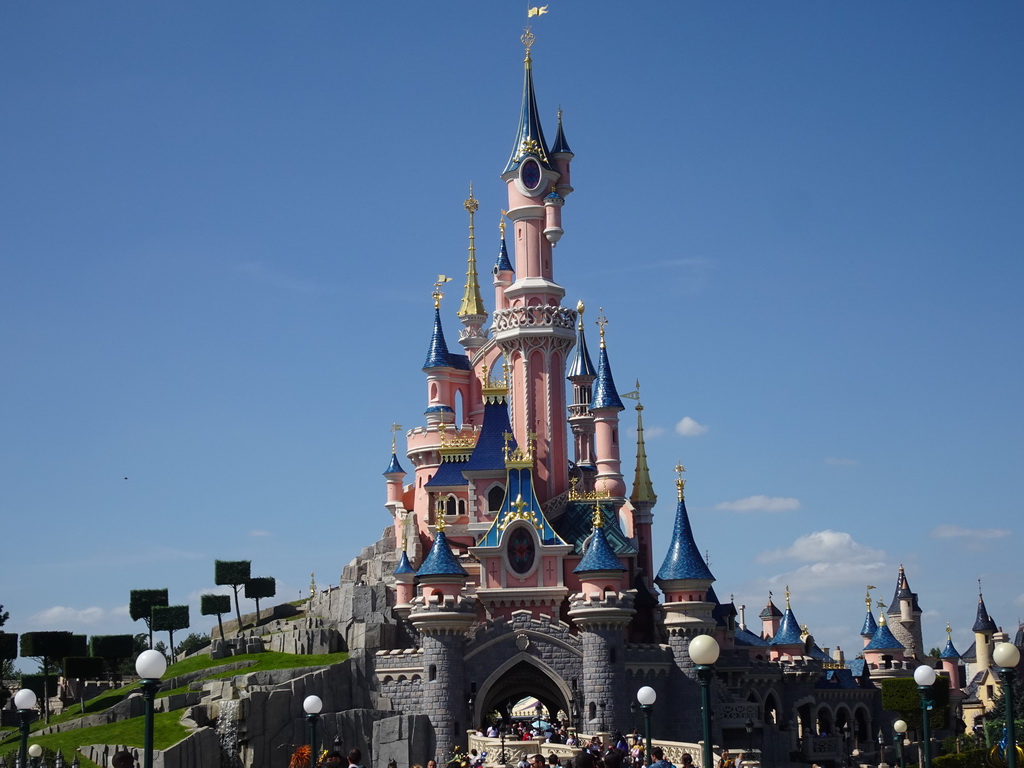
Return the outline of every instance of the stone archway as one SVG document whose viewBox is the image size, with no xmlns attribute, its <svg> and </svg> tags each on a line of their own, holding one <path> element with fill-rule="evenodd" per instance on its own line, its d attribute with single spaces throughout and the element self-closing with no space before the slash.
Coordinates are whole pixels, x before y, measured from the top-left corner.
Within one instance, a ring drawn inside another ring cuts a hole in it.
<svg viewBox="0 0 1024 768">
<path fill-rule="evenodd" d="M 537 698 L 552 717 L 560 710 L 571 713 L 573 698 L 571 689 L 552 668 L 530 654 L 521 652 L 506 661 L 491 673 L 479 688 L 473 707 L 474 723 L 480 723 L 486 714 L 495 710 L 505 712 L 508 705 L 529 696 Z"/>
</svg>

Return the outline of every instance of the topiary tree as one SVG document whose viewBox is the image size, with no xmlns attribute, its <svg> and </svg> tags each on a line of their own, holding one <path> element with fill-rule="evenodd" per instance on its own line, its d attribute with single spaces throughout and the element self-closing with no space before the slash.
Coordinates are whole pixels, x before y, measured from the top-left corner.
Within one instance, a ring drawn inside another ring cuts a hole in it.
<svg viewBox="0 0 1024 768">
<path fill-rule="evenodd" d="M 49 690 L 48 680 L 51 668 L 60 664 L 68 656 L 85 656 L 87 644 L 85 635 L 76 635 L 67 631 L 40 631 L 21 634 L 20 640 L 20 656 L 28 658 L 35 658 L 40 661 L 41 675 L 45 689 Z M 48 724 L 49 718 L 48 696 L 42 696 L 44 719 Z"/>
<path fill-rule="evenodd" d="M 251 561 L 227 561 L 215 560 L 215 584 L 219 586 L 228 585 L 232 587 L 234 594 L 234 601 L 239 632 L 242 628 L 242 624 L 239 603 L 239 588 L 246 584 L 250 579 Z"/>
<path fill-rule="evenodd" d="M 0 710 L 4 707 L 11 694 L 9 689 L 2 683 L 8 677 L 7 673 L 9 669 L 13 667 L 12 662 L 18 657 L 18 635 L 13 633 L 6 633 L 0 632 L 0 666 L 3 670 L 4 674 L 0 675 Z M 2 615 L 2 606 L 0 606 L 0 615 Z"/>
<path fill-rule="evenodd" d="M 186 629 L 190 626 L 189 615 L 189 607 L 185 605 L 177 605 L 175 606 L 154 606 L 152 614 L 153 629 L 157 631 L 168 631 L 170 641 L 168 645 L 172 656 L 174 647 L 173 634 L 176 630 Z"/>
<path fill-rule="evenodd" d="M 153 648 L 153 628 L 151 624 L 152 609 L 156 606 L 168 606 L 168 589 L 147 589 L 131 590 L 130 595 L 129 610 L 132 621 L 144 620 L 148 629 L 149 639 L 149 648 Z"/>
<path fill-rule="evenodd" d="M 135 653 L 135 638 L 129 634 L 121 635 L 94 635 L 90 637 L 90 655 L 101 659 L 107 664 L 108 674 L 112 683 L 119 682 L 121 665 L 126 660 L 131 658 Z"/>
<path fill-rule="evenodd" d="M 200 599 L 201 601 L 200 606 L 202 615 L 217 615 L 220 638 L 224 640 L 224 633 L 221 615 L 230 611 L 231 605 L 231 597 L 228 595 L 210 594 L 203 594 Z"/>
<path fill-rule="evenodd" d="M 270 598 L 276 596 L 276 580 L 272 577 L 255 577 L 246 582 L 245 587 L 245 597 L 249 599 L 254 599 L 256 604 L 256 623 L 258 626 L 260 619 L 260 609 L 259 600 L 262 598 Z"/>
<path fill-rule="evenodd" d="M 899 713 L 900 717 L 915 731 L 919 731 L 923 724 L 920 693 L 914 678 L 899 678 L 880 681 L 883 709 Z M 932 695 L 933 705 L 929 715 L 929 726 L 934 730 L 945 728 L 948 720 L 949 686 L 949 679 L 940 674 L 932 686 Z"/>
</svg>

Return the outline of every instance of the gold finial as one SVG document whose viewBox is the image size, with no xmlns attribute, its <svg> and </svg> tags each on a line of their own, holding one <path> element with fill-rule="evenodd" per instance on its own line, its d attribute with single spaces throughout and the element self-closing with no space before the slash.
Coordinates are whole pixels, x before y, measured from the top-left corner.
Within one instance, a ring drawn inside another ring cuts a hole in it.
<svg viewBox="0 0 1024 768">
<path fill-rule="evenodd" d="M 605 348 L 605 327 L 608 322 L 606 317 L 603 312 L 603 307 L 599 307 L 599 314 L 596 323 L 599 327 L 600 339 L 600 344 L 601 348 Z"/>
<path fill-rule="evenodd" d="M 502 240 L 506 239 L 505 238 L 506 224 L 504 217 L 505 211 L 502 211 L 502 216 L 500 217 L 499 224 L 500 235 Z"/>
<path fill-rule="evenodd" d="M 395 453 L 396 447 L 397 433 L 403 428 L 398 423 L 393 423 L 390 429 L 393 433 L 392 442 L 392 452 Z"/>
<path fill-rule="evenodd" d="M 315 596 L 316 592 L 315 574 L 312 571 L 310 575 L 311 576 L 310 587 L 309 586 L 310 593 L 310 597 Z"/>
<path fill-rule="evenodd" d="M 785 589 L 785 593 L 786 609 L 789 610 L 790 608 L 790 592 L 788 584 L 787 584 Z"/>
<path fill-rule="evenodd" d="M 866 590 L 865 602 L 867 610 L 870 614 L 871 610 L 871 602 L 872 604 L 871 590 L 878 588 L 873 585 L 867 585 Z"/>
<path fill-rule="evenodd" d="M 435 527 L 438 532 L 444 532 L 446 525 L 444 503 L 442 499 L 438 497 L 435 507 Z"/>
<path fill-rule="evenodd" d="M 681 475 L 686 471 L 679 461 L 677 464 L 674 469 L 677 475 L 676 483 L 678 500 L 681 501 L 684 499 L 684 493 L 685 481 Z"/>
<path fill-rule="evenodd" d="M 603 515 L 600 504 L 600 501 L 595 499 L 592 520 L 593 528 L 595 529 L 603 527 Z"/>
<path fill-rule="evenodd" d="M 581 331 L 583 330 L 583 317 L 585 310 L 585 305 L 582 300 L 578 300 L 577 307 L 576 307 L 578 315 L 578 330 Z"/>
<path fill-rule="evenodd" d="M 951 642 L 951 625 L 948 621 L 946 627 L 947 638 L 947 642 Z"/>
<path fill-rule="evenodd" d="M 470 182 L 469 189 L 469 198 L 464 201 L 464 206 L 471 214 L 476 212 L 479 207 L 479 202 L 474 198 L 472 181 Z"/>
<path fill-rule="evenodd" d="M 508 463 L 510 452 L 510 443 L 514 436 L 511 432 L 504 432 L 503 435 L 504 444 L 503 449 L 504 460 Z"/>
<path fill-rule="evenodd" d="M 474 198 L 472 183 L 470 183 L 470 189 L 469 198 L 464 201 L 464 206 L 469 214 L 469 240 L 466 279 L 463 297 L 457 314 L 460 318 L 470 316 L 486 316 L 480 291 L 476 265 L 475 248 L 475 230 L 474 215 L 479 207 L 479 202 Z"/>
<path fill-rule="evenodd" d="M 520 39 L 525 48 L 525 61 L 530 62 L 530 52 L 535 40 L 535 36 L 532 32 L 532 27 L 528 26 L 524 28 L 524 32 Z"/>
<path fill-rule="evenodd" d="M 435 309 L 439 309 L 441 299 L 443 298 L 444 294 L 441 290 L 443 284 L 452 280 L 453 279 L 442 274 L 440 274 L 434 284 L 434 290 L 432 294 L 434 301 Z"/>
</svg>

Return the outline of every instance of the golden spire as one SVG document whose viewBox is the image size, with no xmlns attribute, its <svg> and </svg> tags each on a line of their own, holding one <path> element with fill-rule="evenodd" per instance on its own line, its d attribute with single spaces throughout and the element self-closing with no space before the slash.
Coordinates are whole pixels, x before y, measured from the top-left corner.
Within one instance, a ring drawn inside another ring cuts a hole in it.
<svg viewBox="0 0 1024 768">
<path fill-rule="evenodd" d="M 878 600 L 876 605 L 880 610 L 879 619 L 878 621 L 879 625 L 884 625 L 887 623 L 885 611 L 886 604 L 882 600 Z"/>
<path fill-rule="evenodd" d="M 439 309 L 441 299 L 443 298 L 444 294 L 441 288 L 443 284 L 452 280 L 453 279 L 442 274 L 440 274 L 434 284 L 434 290 L 432 293 L 432 297 L 434 300 L 435 309 Z"/>
<path fill-rule="evenodd" d="M 685 480 L 683 479 L 682 474 L 686 471 L 679 461 L 674 469 L 677 475 L 676 485 L 678 501 L 683 501 L 684 495 Z"/>
<path fill-rule="evenodd" d="M 446 525 L 444 503 L 442 499 L 438 498 L 435 505 L 435 527 L 438 532 L 444 532 Z"/>
<path fill-rule="evenodd" d="M 876 589 L 875 585 L 867 585 L 866 590 L 865 602 L 868 614 L 871 613 L 872 603 L 871 590 Z"/>
<path fill-rule="evenodd" d="M 599 326 L 600 340 L 600 347 L 605 349 L 605 327 L 608 322 L 606 317 L 603 312 L 603 307 L 599 307 L 599 315 L 595 323 Z"/>
<path fill-rule="evenodd" d="M 583 330 L 583 315 L 585 311 L 585 305 L 583 301 L 579 300 L 577 304 L 578 322 L 578 330 L 581 331 Z"/>
<path fill-rule="evenodd" d="M 602 528 L 604 523 L 603 516 L 599 500 L 595 499 L 594 504 L 594 509 L 592 517 L 592 523 L 594 529 Z"/>
<path fill-rule="evenodd" d="M 946 627 L 947 639 L 947 643 L 951 642 L 951 625 L 948 621 Z"/>
<path fill-rule="evenodd" d="M 390 428 L 393 434 L 392 443 L 392 452 L 395 453 L 396 451 L 396 445 L 397 433 L 403 428 L 398 424 L 394 422 Z"/>
<path fill-rule="evenodd" d="M 786 610 L 790 610 L 791 606 L 790 605 L 790 592 L 788 583 L 785 588 L 785 594 Z"/>
<path fill-rule="evenodd" d="M 475 251 L 475 232 L 474 215 L 480 205 L 473 195 L 472 184 L 470 184 L 470 191 L 469 198 L 464 201 L 464 206 L 469 214 L 469 232 L 468 261 L 464 294 L 457 314 L 460 318 L 470 316 L 482 316 L 486 317 L 487 313 L 483 305 L 478 280 Z"/>
<path fill-rule="evenodd" d="M 629 498 L 635 507 L 639 503 L 649 503 L 653 506 L 657 499 L 651 479 L 645 446 L 642 417 L 643 406 L 640 401 L 640 383 L 637 378 L 635 385 L 636 387 L 634 392 L 621 395 L 637 401 L 635 408 L 637 412 L 637 444 L 636 463 L 632 494 Z"/>
<path fill-rule="evenodd" d="M 502 215 L 499 221 L 499 227 L 501 239 L 503 240 L 505 239 L 506 223 L 504 217 L 506 212 L 502 210 Z"/>
</svg>

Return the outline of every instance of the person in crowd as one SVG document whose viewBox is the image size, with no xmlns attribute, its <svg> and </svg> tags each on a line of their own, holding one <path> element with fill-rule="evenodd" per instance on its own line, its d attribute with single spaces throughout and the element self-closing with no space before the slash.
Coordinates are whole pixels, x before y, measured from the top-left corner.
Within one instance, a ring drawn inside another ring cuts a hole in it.
<svg viewBox="0 0 1024 768">
<path fill-rule="evenodd" d="M 694 768 L 694 764 L 692 755 L 688 753 L 684 753 L 682 757 L 681 764 L 681 768 Z"/>
<path fill-rule="evenodd" d="M 348 754 L 348 763 L 351 768 L 364 768 L 361 763 L 362 759 L 361 751 L 357 748 L 352 748 Z"/>
<path fill-rule="evenodd" d="M 663 748 L 654 745 L 651 750 L 651 756 L 654 762 L 652 761 L 651 768 L 675 768 L 669 761 L 665 760 Z"/>
</svg>

